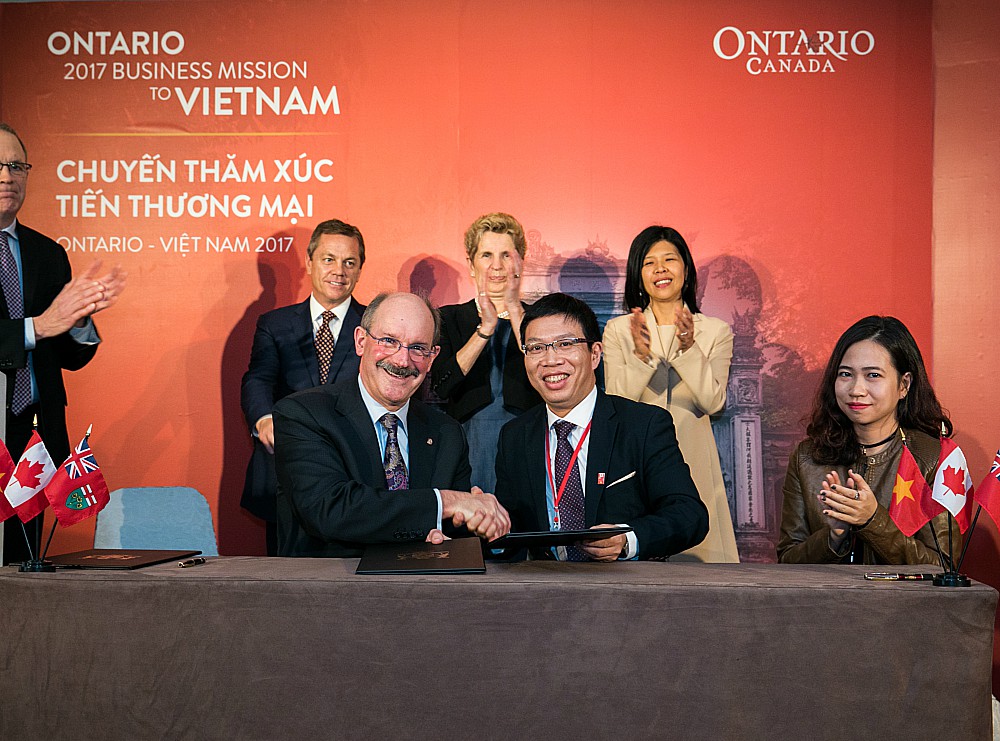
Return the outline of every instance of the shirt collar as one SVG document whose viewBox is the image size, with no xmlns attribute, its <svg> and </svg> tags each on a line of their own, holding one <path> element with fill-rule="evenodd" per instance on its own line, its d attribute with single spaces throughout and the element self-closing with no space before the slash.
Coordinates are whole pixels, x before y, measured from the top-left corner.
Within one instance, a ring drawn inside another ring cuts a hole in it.
<svg viewBox="0 0 1000 741">
<path fill-rule="evenodd" d="M 18 240 L 17 226 L 18 224 L 16 217 L 15 217 L 11 224 L 1 230 L 6 233 L 15 240 Z"/>
<path fill-rule="evenodd" d="M 410 400 L 408 399 L 400 409 L 393 412 L 387 409 L 374 399 L 365 387 L 364 383 L 359 374 L 358 383 L 362 400 L 371 419 L 373 425 L 377 425 L 380 418 L 387 413 L 395 414 L 399 419 L 404 432 L 405 433 L 407 429 L 407 417 Z"/>
<path fill-rule="evenodd" d="M 566 415 L 564 417 L 560 417 L 552 412 L 548 407 L 546 407 L 547 417 L 547 425 L 550 429 L 556 421 L 562 420 L 570 422 L 580 428 L 585 428 L 592 418 L 596 406 L 597 392 L 596 384 L 592 391 Z"/>
<path fill-rule="evenodd" d="M 314 324 L 319 324 L 322 313 L 327 310 L 316 299 L 314 295 L 310 292 L 310 315 Z M 345 300 L 335 307 L 332 310 L 338 321 L 338 325 L 342 325 L 344 321 L 351 302 L 351 296 L 348 296 Z"/>
</svg>

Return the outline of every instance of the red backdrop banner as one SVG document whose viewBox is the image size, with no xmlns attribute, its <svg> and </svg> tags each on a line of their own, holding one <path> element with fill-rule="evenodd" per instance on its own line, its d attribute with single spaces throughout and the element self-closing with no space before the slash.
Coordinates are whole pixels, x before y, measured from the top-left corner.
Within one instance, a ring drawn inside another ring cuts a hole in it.
<svg viewBox="0 0 1000 741">
<path fill-rule="evenodd" d="M 128 269 L 129 287 L 117 307 L 97 319 L 104 341 L 95 361 L 69 379 L 71 439 L 91 422 L 111 486 L 186 484 L 200 489 L 211 502 L 223 553 L 263 552 L 257 523 L 237 508 L 250 443 L 239 409 L 239 387 L 257 315 L 306 296 L 303 268 L 307 236 L 318 221 L 336 216 L 361 227 L 369 250 L 357 296 L 365 301 L 381 290 L 421 288 L 442 304 L 471 296 L 461 240 L 465 227 L 481 213 L 500 209 L 515 214 L 529 231 L 528 291 L 570 290 L 592 300 L 604 320 L 618 311 L 629 242 L 649 223 L 671 224 L 689 238 L 704 285 L 704 310 L 734 324 L 743 370 L 732 383 L 733 403 L 717 426 L 742 552 L 754 560 L 773 558 L 783 471 L 820 366 L 842 329 L 866 313 L 892 313 L 907 322 L 927 356 L 931 351 L 931 177 L 933 92 L 930 0 L 831 3 L 818 0 L 604 2 L 380 2 L 325 4 L 258 2 L 53 3 L 0 5 L 5 60 L 0 75 L 0 115 L 20 131 L 34 166 L 21 219 L 64 244 L 77 271 L 100 258 Z M 82 525 L 57 535 L 57 550 L 82 546 Z"/>
</svg>

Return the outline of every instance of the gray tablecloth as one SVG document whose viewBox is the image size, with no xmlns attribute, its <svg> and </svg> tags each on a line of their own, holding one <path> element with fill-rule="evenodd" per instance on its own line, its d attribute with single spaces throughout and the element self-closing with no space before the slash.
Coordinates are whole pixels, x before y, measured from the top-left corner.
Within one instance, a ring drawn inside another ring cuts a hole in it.
<svg viewBox="0 0 1000 741">
<path fill-rule="evenodd" d="M 997 593 L 987 586 L 945 590 L 926 583 L 865 582 L 862 567 L 635 563 L 593 564 L 527 563 L 489 566 L 486 575 L 443 577 L 356 577 L 354 560 L 220 558 L 187 570 L 170 563 L 133 572 L 20 574 L 11 568 L 0 570 L 0 739 L 315 739 L 319 738 L 674 739 L 989 739 L 991 652 Z"/>
</svg>

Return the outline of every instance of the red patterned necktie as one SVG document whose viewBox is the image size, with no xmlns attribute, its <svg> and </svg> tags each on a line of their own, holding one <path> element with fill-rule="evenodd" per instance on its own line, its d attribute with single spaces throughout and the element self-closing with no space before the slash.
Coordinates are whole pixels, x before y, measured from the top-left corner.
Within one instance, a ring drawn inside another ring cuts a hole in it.
<svg viewBox="0 0 1000 741">
<path fill-rule="evenodd" d="M 10 319 L 23 319 L 24 313 L 23 296 L 17 266 L 8 242 L 8 235 L 0 230 L 0 279 Z M 29 368 L 26 366 L 16 370 L 12 394 L 11 411 L 14 415 L 20 414 L 29 406 L 31 399 L 31 384 Z"/>
<path fill-rule="evenodd" d="M 317 356 L 319 371 L 320 384 L 324 384 L 327 382 L 334 346 L 333 336 L 330 327 L 330 323 L 335 317 L 334 311 L 327 310 L 322 313 L 321 317 L 322 321 L 315 338 L 315 345 Z"/>
<path fill-rule="evenodd" d="M 569 473 L 559 505 L 559 517 L 561 529 L 568 530 L 585 530 L 585 501 L 578 462 L 573 460 L 573 466 Z M 553 424 L 557 437 L 557 444 L 555 456 L 555 473 L 554 486 L 561 486 L 566 474 L 569 463 L 573 456 L 573 448 L 569 442 L 569 436 L 576 425 L 563 419 Z M 566 551 L 567 561 L 585 561 L 590 560 L 582 549 L 575 546 L 567 546 Z"/>
<path fill-rule="evenodd" d="M 387 413 L 379 419 L 388 434 L 383 462 L 388 490 L 395 490 L 408 489 L 408 476 L 405 461 L 404 463 L 398 441 L 397 428 L 399 420 L 395 414 Z"/>
</svg>

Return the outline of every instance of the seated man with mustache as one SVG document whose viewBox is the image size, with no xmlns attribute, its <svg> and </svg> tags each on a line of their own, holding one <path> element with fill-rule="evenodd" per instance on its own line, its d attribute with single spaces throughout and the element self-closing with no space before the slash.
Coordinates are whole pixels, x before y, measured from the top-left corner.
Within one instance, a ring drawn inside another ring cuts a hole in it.
<svg viewBox="0 0 1000 741">
<path fill-rule="evenodd" d="M 492 495 L 470 486 L 469 449 L 460 423 L 412 398 L 424 380 L 439 349 L 440 321 L 437 312 L 426 300 L 411 294 L 380 294 L 368 306 L 354 335 L 355 350 L 360 359 L 360 376 L 286 396 L 274 407 L 275 459 L 278 483 L 278 554 L 282 556 L 328 557 L 360 557 L 365 544 L 416 540 L 443 541 L 442 522 L 492 540 L 509 532 L 509 516 Z"/>
</svg>

